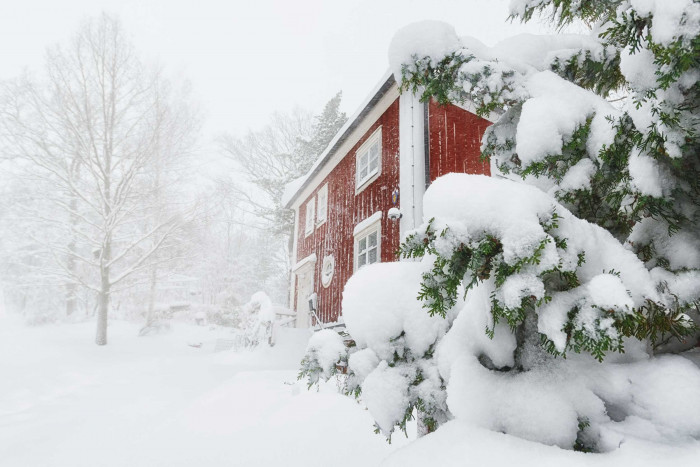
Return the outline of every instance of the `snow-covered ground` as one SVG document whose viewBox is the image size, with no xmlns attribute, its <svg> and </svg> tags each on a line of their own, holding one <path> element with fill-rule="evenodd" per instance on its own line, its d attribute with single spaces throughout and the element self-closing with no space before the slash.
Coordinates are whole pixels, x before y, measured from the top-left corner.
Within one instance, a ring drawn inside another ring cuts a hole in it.
<svg viewBox="0 0 700 467">
<path fill-rule="evenodd" d="M 391 445 L 373 431 L 373 422 L 368 412 L 349 398 L 337 394 L 332 384 L 310 392 L 296 377 L 308 336 L 305 331 L 289 330 L 283 333 L 277 346 L 252 352 L 214 352 L 215 339 L 228 337 L 224 332 L 186 325 L 175 326 L 169 334 L 137 338 L 138 326 L 121 322 L 110 323 L 110 344 L 100 348 L 93 343 L 94 323 L 27 328 L 10 317 L 0 317 L 0 467 L 159 466 L 367 466 L 378 465 L 388 455 L 407 442 L 403 435 L 395 435 Z M 201 349 L 186 345 L 202 341 Z"/>
<path fill-rule="evenodd" d="M 138 338 L 136 325 L 119 322 L 110 324 L 110 344 L 99 348 L 92 343 L 93 323 L 27 328 L 10 317 L 0 317 L 0 467 L 143 467 L 283 466 L 361 466 L 492 465 L 555 466 L 648 466 L 695 465 L 700 457 L 700 443 L 686 441 L 677 447 L 631 440 L 612 453 L 601 455 L 577 453 L 539 444 L 454 421 L 409 446 L 402 434 L 395 434 L 391 445 L 373 431 L 373 422 L 368 412 L 349 398 L 337 394 L 332 383 L 310 391 L 295 379 L 308 336 L 305 331 L 285 330 L 277 346 L 250 352 L 214 351 L 215 339 L 228 337 L 227 333 L 189 325 L 176 325 L 169 334 Z M 197 342 L 204 343 L 200 349 L 186 344 Z"/>
</svg>

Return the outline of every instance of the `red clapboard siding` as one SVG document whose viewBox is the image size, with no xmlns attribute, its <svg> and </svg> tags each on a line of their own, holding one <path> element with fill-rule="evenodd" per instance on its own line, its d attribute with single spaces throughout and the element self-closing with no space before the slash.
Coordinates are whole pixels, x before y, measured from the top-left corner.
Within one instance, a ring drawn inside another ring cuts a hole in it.
<svg viewBox="0 0 700 467">
<path fill-rule="evenodd" d="M 353 230 L 356 225 L 379 210 L 384 213 L 381 223 L 381 262 L 388 262 L 396 260 L 395 254 L 399 246 L 399 227 L 398 222 L 387 220 L 386 213 L 391 206 L 391 192 L 399 187 L 399 102 L 397 98 L 325 179 L 316 186 L 314 192 L 300 205 L 297 238 L 297 260 L 302 259 L 314 253 L 317 257 L 314 278 L 314 289 L 318 295 L 319 317 L 324 322 L 336 321 L 340 312 L 343 288 L 354 270 L 354 245 Z M 382 129 L 382 163 L 380 176 L 356 196 L 355 191 L 355 152 L 380 125 Z M 328 182 L 328 202 L 327 221 L 316 229 L 308 236 L 304 236 L 306 204 Z M 325 288 L 321 283 L 321 269 L 324 256 L 333 254 L 335 261 L 335 271 L 329 287 Z"/>
<path fill-rule="evenodd" d="M 379 210 L 383 212 L 381 223 L 381 262 L 395 261 L 400 241 L 399 222 L 389 221 L 385 214 L 392 207 L 391 192 L 399 187 L 399 102 L 397 98 L 323 181 L 319 183 L 299 207 L 297 239 L 297 261 L 316 253 L 314 290 L 318 295 L 319 316 L 323 322 L 335 322 L 340 314 L 343 288 L 354 271 L 354 242 L 353 231 L 356 225 Z M 490 122 L 454 105 L 439 106 L 431 100 L 428 108 L 430 181 L 450 172 L 459 172 L 490 175 L 490 164 L 480 160 L 480 145 L 483 134 Z M 382 174 L 359 194 L 355 195 L 355 152 L 380 125 L 382 129 Z M 327 221 L 305 237 L 305 225 L 306 205 L 327 182 L 328 200 Z M 323 259 L 327 254 L 335 257 L 335 271 L 329 287 L 323 287 L 321 280 L 321 270 Z M 296 283 L 294 301 L 296 305 Z"/>
<path fill-rule="evenodd" d="M 430 182 L 434 181 L 438 177 L 453 172 L 490 175 L 490 162 L 480 160 L 480 151 L 481 139 L 490 122 L 468 111 L 453 105 L 440 105 L 431 99 L 428 107 L 429 115 L 429 135 L 430 147 L 429 151 L 430 163 Z"/>
</svg>

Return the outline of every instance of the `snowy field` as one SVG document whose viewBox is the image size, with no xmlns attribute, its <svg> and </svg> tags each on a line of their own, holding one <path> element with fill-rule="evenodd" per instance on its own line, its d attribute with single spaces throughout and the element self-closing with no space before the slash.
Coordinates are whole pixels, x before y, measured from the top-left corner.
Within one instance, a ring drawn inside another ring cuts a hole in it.
<svg viewBox="0 0 700 467">
<path fill-rule="evenodd" d="M 180 324 L 167 334 L 142 338 L 136 337 L 138 326 L 117 321 L 110 324 L 110 345 L 101 348 L 92 343 L 93 323 L 28 328 L 7 317 L 0 319 L 0 467 L 159 466 L 401 466 L 450 465 L 491 466 L 511 465 L 516 459 L 521 466 L 651 466 L 696 465 L 700 456 L 700 443 L 687 441 L 676 447 L 630 440 L 614 452 L 603 455 L 577 453 L 535 443 L 454 421 L 409 446 L 402 434 L 395 434 L 391 445 L 374 433 L 370 414 L 349 398 L 337 394 L 333 385 L 323 386 L 320 391 L 309 391 L 295 377 L 308 335 L 305 331 L 286 330 L 276 347 L 252 352 L 214 352 L 215 339 L 228 337 L 224 332 Z M 189 347 L 188 343 L 202 342 L 202 348 Z"/>
<path fill-rule="evenodd" d="M 8 317 L 0 317 L 0 467 L 159 466 L 211 467 L 216 466 L 377 466 L 387 455 L 408 442 L 402 435 L 395 436 L 391 445 L 373 431 L 373 423 L 368 412 L 352 400 L 336 393 L 334 385 L 311 391 L 295 379 L 308 336 L 305 331 L 287 330 L 276 347 L 252 352 L 214 352 L 214 342 L 227 334 L 184 324 L 163 335 L 136 338 L 138 326 L 117 321 L 110 324 L 110 344 L 100 348 L 93 343 L 94 323 L 26 328 Z M 202 341 L 201 349 L 186 345 Z"/>
</svg>

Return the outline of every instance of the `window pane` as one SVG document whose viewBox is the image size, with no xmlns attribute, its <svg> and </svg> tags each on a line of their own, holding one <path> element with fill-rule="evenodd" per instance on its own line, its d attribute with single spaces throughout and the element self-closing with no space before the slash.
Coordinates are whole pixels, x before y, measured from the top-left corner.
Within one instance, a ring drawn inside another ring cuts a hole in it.
<svg viewBox="0 0 700 467">
<path fill-rule="evenodd" d="M 375 233 L 370 234 L 368 238 L 370 248 L 371 247 L 376 247 L 377 245 L 377 232 L 373 232 Z"/>
<path fill-rule="evenodd" d="M 379 146 L 379 141 L 370 148 L 369 153 L 369 165 L 370 173 L 378 168 L 379 154 L 380 153 Z"/>
<path fill-rule="evenodd" d="M 368 251 L 368 262 L 369 264 L 376 263 L 377 261 L 377 250 L 378 249 L 374 248 Z"/>
<path fill-rule="evenodd" d="M 358 268 L 364 266 L 366 263 L 366 256 L 365 254 L 361 254 L 358 258 Z"/>
<path fill-rule="evenodd" d="M 367 246 L 366 239 L 364 238 L 359 241 L 359 250 L 360 252 L 364 252 L 365 251 Z"/>
<path fill-rule="evenodd" d="M 327 190 L 327 186 L 319 191 L 318 196 L 317 220 L 319 223 L 326 220 L 327 204 L 328 195 Z"/>
<path fill-rule="evenodd" d="M 369 171 L 371 172 L 375 172 L 378 168 L 378 161 L 377 159 L 373 159 L 370 164 Z"/>
<path fill-rule="evenodd" d="M 361 168 L 360 173 L 359 180 L 362 180 L 367 177 L 368 172 L 368 168 L 365 166 Z"/>
</svg>

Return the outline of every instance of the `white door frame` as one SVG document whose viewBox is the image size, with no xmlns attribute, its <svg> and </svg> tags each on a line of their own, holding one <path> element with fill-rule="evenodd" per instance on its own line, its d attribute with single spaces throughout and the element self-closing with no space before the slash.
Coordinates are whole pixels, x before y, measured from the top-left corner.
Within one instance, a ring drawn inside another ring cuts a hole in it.
<svg viewBox="0 0 700 467">
<path fill-rule="evenodd" d="M 307 261 L 295 269 L 294 273 L 296 278 L 296 310 L 297 314 L 296 325 L 297 328 L 306 328 L 310 327 L 310 314 L 308 306 L 308 296 L 314 292 L 315 261 Z"/>
</svg>

